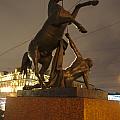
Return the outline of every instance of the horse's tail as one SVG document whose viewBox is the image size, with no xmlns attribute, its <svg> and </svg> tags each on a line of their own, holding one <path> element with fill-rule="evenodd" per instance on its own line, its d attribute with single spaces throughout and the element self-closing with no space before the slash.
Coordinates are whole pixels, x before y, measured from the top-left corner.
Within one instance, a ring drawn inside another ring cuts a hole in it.
<svg viewBox="0 0 120 120">
<path fill-rule="evenodd" d="M 32 61 L 30 60 L 28 56 L 28 52 L 25 52 L 23 56 L 22 61 L 20 73 L 23 73 L 25 75 L 26 74 L 27 76 L 27 68 L 30 69 L 32 65 Z"/>
</svg>

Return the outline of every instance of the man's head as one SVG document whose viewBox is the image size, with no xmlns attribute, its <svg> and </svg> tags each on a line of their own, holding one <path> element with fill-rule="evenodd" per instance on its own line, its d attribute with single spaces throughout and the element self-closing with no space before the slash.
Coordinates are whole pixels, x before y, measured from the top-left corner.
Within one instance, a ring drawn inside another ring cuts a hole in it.
<svg viewBox="0 0 120 120">
<path fill-rule="evenodd" d="M 89 58 L 86 58 L 85 60 L 87 64 L 89 67 L 90 69 L 93 65 L 93 61 Z"/>
</svg>

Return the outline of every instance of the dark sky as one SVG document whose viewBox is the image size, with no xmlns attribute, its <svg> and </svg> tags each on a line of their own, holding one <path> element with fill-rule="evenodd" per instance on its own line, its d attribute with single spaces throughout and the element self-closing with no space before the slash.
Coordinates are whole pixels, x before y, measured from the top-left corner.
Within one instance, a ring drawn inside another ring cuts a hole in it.
<svg viewBox="0 0 120 120">
<path fill-rule="evenodd" d="M 78 21 L 88 30 L 88 34 L 81 34 L 72 24 L 69 28 L 69 32 L 75 43 L 81 52 L 84 58 L 89 57 L 93 60 L 94 64 L 93 68 L 91 69 L 90 80 L 89 78 L 90 83 L 94 84 L 98 88 L 110 91 L 116 91 L 120 92 L 120 0 L 100 0 L 99 5 L 94 7 L 92 6 L 86 7 L 81 9 L 76 19 Z M 15 68 L 20 66 L 23 53 L 27 50 L 29 42 L 36 34 L 41 28 L 45 21 L 47 17 L 47 7 L 49 0 L 0 0 L 0 71 L 6 70 L 9 71 L 13 71 Z M 67 67 L 73 61 L 75 57 L 73 53 L 69 47 L 66 53 L 64 60 L 64 67 Z M 69 10 L 78 0 L 64 0 L 64 7 Z M 10 50 L 9 49 L 16 47 L 15 49 Z M 29 41 L 25 43 L 25 41 Z M 88 0 L 81 0 L 86 1 Z"/>
</svg>

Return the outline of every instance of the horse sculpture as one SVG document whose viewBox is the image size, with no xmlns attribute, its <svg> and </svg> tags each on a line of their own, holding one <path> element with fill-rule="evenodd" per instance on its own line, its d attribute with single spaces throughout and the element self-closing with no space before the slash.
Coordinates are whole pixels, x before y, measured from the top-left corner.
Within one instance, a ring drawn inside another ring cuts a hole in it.
<svg viewBox="0 0 120 120">
<path fill-rule="evenodd" d="M 61 40 L 63 40 L 63 44 L 64 52 L 67 47 L 67 42 L 64 40 L 63 39 L 64 31 L 66 28 L 68 24 L 72 23 L 76 25 L 79 30 L 83 33 L 85 33 L 87 32 L 85 28 L 79 23 L 75 20 L 76 15 L 77 15 L 80 8 L 85 6 L 92 5 L 94 6 L 98 4 L 98 0 L 89 1 L 87 2 L 76 5 L 75 9 L 73 10 L 72 14 L 65 10 L 64 9 L 64 8 L 57 3 L 62 0 L 51 0 L 49 1 L 48 10 L 48 18 L 42 28 L 37 34 L 34 39 L 30 42 L 28 50 L 28 54 L 26 54 L 28 58 L 29 57 L 33 61 L 35 69 L 35 73 L 39 80 L 39 83 L 43 85 L 44 83 L 44 74 L 48 68 L 50 64 L 52 58 L 52 54 L 53 50 L 57 48 L 59 45 Z M 23 57 L 22 61 L 25 61 L 21 63 L 29 63 L 28 59 L 25 58 L 27 57 Z M 38 63 L 42 64 L 41 70 L 39 72 L 38 67 Z M 28 64 L 22 64 L 22 66 L 26 66 L 26 67 L 22 67 L 26 69 L 27 69 L 27 65 Z M 25 71 L 24 69 L 22 70 Z M 40 73 L 40 77 L 39 75 Z"/>
<path fill-rule="evenodd" d="M 79 77 L 83 77 L 84 82 L 87 89 L 89 89 L 90 88 L 88 82 L 88 75 L 90 70 L 93 65 L 92 60 L 90 58 L 86 58 L 84 59 L 79 51 L 73 41 L 68 33 L 67 33 L 64 35 L 68 38 L 70 46 L 75 54 L 76 56 L 75 60 L 72 62 L 70 66 L 64 69 L 58 69 L 57 65 L 60 57 L 61 57 L 59 53 L 60 51 L 59 46 L 57 49 L 52 62 L 51 72 L 50 75 L 49 82 L 47 83 L 49 88 L 52 87 L 73 87 L 73 81 L 76 81 Z M 33 86 L 24 86 L 24 89 L 29 89 L 38 88 L 40 87 L 39 84 L 37 84 Z"/>
</svg>

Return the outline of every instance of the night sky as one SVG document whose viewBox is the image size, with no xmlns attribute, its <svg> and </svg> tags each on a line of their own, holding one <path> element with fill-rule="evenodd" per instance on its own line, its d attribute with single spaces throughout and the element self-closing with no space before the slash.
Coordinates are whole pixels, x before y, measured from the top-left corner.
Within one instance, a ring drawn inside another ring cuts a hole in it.
<svg viewBox="0 0 120 120">
<path fill-rule="evenodd" d="M 85 7 L 80 10 L 76 20 L 82 24 L 86 28 L 88 32 L 87 34 L 82 34 L 72 25 L 69 26 L 69 32 L 75 43 L 79 49 L 84 58 L 89 57 L 93 60 L 94 65 L 91 70 L 89 82 L 94 85 L 98 88 L 109 91 L 115 91 L 120 92 L 120 0 L 100 0 L 99 6 L 92 7 L 94 6 Z M 0 71 L 13 71 L 16 67 L 20 67 L 22 57 L 25 51 L 27 51 L 28 46 L 29 42 L 33 39 L 36 34 L 41 28 L 47 18 L 47 7 L 49 0 L 0 0 Z M 69 47 L 64 58 L 64 67 L 68 67 L 75 57 L 74 54 Z M 64 0 L 64 8 L 71 11 L 74 9 L 72 8 L 78 0 Z M 81 2 L 87 1 L 89 0 L 81 0 Z"/>
</svg>

